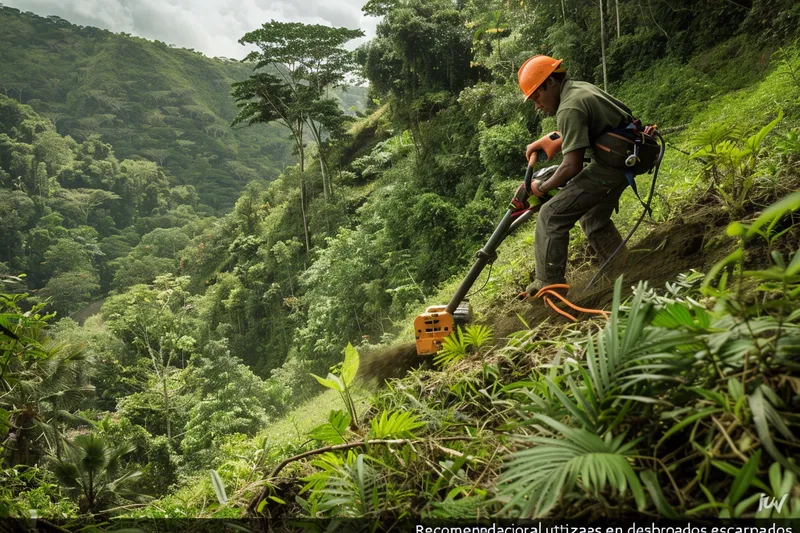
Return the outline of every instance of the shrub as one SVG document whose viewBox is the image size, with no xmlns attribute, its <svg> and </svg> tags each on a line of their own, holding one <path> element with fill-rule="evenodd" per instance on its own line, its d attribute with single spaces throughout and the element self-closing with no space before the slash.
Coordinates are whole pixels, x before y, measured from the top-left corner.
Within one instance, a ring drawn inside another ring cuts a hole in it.
<svg viewBox="0 0 800 533">
<path fill-rule="evenodd" d="M 636 34 L 626 34 L 612 41 L 607 51 L 607 72 L 610 79 L 623 81 L 629 76 L 648 68 L 664 55 L 667 41 L 664 34 L 653 29 L 637 28 Z"/>
<path fill-rule="evenodd" d="M 479 147 L 480 159 L 489 174 L 496 178 L 506 178 L 519 177 L 523 175 L 525 162 L 524 153 L 525 147 L 530 141 L 531 135 L 524 126 L 518 123 L 513 123 L 506 125 L 497 125 L 482 129 L 479 134 Z"/>
</svg>

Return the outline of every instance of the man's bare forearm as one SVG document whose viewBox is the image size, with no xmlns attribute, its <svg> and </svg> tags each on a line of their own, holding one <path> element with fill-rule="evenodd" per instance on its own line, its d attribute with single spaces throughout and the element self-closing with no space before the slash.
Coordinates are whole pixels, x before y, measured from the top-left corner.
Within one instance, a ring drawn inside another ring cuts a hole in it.
<svg viewBox="0 0 800 533">
<path fill-rule="evenodd" d="M 563 186 L 571 179 L 578 175 L 583 170 L 583 154 L 584 150 L 578 150 L 564 154 L 564 159 L 554 174 L 549 179 L 539 186 L 539 191 L 546 193 L 551 190 Z"/>
<path fill-rule="evenodd" d="M 561 187 L 580 172 L 580 168 L 576 171 L 573 167 L 564 167 L 563 162 L 553 175 L 538 188 L 543 194 L 553 189 Z"/>
</svg>

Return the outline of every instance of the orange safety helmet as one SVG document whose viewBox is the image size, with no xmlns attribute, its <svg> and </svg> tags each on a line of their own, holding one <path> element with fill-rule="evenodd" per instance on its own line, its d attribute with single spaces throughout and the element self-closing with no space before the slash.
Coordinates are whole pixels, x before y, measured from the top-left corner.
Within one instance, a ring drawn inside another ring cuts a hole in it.
<svg viewBox="0 0 800 533">
<path fill-rule="evenodd" d="M 524 95 L 524 100 L 527 101 L 541 84 L 554 72 L 564 70 L 558 68 L 563 60 L 557 60 L 551 57 L 542 55 L 537 55 L 530 58 L 523 63 L 518 72 L 518 83 Z"/>
</svg>

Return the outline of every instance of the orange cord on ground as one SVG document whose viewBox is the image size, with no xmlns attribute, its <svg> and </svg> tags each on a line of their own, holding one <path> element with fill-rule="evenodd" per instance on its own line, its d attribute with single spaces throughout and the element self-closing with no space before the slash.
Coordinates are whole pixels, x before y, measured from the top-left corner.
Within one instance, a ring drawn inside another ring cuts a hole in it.
<svg viewBox="0 0 800 533">
<path fill-rule="evenodd" d="M 571 314 L 559 308 L 548 296 L 556 297 L 568 306 L 576 311 L 591 314 L 599 314 L 608 320 L 610 312 L 597 309 L 592 309 L 580 307 L 574 304 L 557 292 L 555 289 L 568 289 L 571 287 L 566 284 L 553 284 L 541 288 L 534 297 L 537 298 L 543 298 L 545 304 L 558 313 L 574 322 L 577 322 L 577 318 Z"/>
</svg>

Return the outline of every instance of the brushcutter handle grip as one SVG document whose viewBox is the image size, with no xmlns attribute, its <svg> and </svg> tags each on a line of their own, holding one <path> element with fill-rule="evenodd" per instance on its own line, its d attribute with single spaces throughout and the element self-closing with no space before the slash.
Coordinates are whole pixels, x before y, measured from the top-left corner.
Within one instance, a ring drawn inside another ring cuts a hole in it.
<svg viewBox="0 0 800 533">
<path fill-rule="evenodd" d="M 532 184 L 531 182 L 533 173 L 533 169 L 532 165 L 528 165 L 526 171 L 524 181 L 524 187 L 526 192 L 529 196 L 532 195 L 532 190 L 531 188 Z"/>
</svg>

